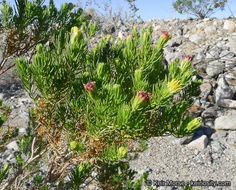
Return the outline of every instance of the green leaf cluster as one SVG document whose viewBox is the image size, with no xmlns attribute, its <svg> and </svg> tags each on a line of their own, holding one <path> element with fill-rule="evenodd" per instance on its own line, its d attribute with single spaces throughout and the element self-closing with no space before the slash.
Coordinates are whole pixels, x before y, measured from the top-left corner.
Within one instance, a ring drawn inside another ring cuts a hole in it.
<svg viewBox="0 0 236 190">
<path fill-rule="evenodd" d="M 187 0 L 176 0 L 173 4 L 174 9 L 181 14 L 185 13 L 196 16 L 197 17 L 202 19 L 206 17 L 208 17 L 214 13 L 219 10 L 223 10 L 227 1 L 227 0 Z"/>
<path fill-rule="evenodd" d="M 124 164 L 124 173 L 119 172 L 123 166 L 122 161 L 126 158 L 128 151 L 126 140 L 133 139 L 146 139 L 150 137 L 171 134 L 181 137 L 194 132 L 201 125 L 201 121 L 198 117 L 194 119 L 186 113 L 193 103 L 193 99 L 200 94 L 200 81 L 192 79 L 198 73 L 192 69 L 190 58 L 177 59 L 166 67 L 162 64 L 163 58 L 163 48 L 172 36 L 167 32 L 162 32 L 157 44 L 152 45 L 152 28 L 143 29 L 140 33 L 135 26 L 131 34 L 123 39 L 116 40 L 109 35 L 100 39 L 100 42 L 94 45 L 90 41 L 96 30 L 96 24 L 91 23 L 84 27 L 72 27 L 70 33 L 61 32 L 55 36 L 50 46 L 37 45 L 35 54 L 30 62 L 20 57 L 16 63 L 18 74 L 25 88 L 36 104 L 37 110 L 34 116 L 46 132 L 57 141 L 60 135 L 72 151 L 73 157 L 91 162 L 95 159 L 97 165 L 106 167 L 100 171 L 99 180 L 102 184 L 112 184 L 118 187 L 141 188 L 141 179 L 134 184 L 130 177 L 131 173 Z M 72 187 L 77 189 L 90 172 L 82 166 L 73 172 Z M 24 148 L 31 139 L 25 139 L 21 143 Z"/>
<path fill-rule="evenodd" d="M 92 167 L 90 163 L 86 162 L 83 163 L 79 165 L 81 166 L 79 166 L 72 170 L 71 180 L 70 187 L 73 189 L 79 189 L 80 185 L 86 180 L 92 171 Z"/>
<path fill-rule="evenodd" d="M 7 61 L 8 59 L 12 58 L 16 58 L 27 55 L 30 60 L 32 55 L 35 51 L 35 46 L 40 43 L 44 45 L 44 44 L 51 45 L 52 37 L 61 33 L 65 33 L 69 31 L 73 25 L 79 27 L 83 26 L 86 30 L 91 17 L 84 14 L 82 9 L 76 8 L 74 4 L 70 3 L 64 3 L 59 10 L 55 5 L 53 0 L 50 0 L 48 5 L 44 5 L 44 0 L 15 0 L 15 4 L 16 5 L 12 6 L 4 0 L 0 4 L 0 29 L 3 30 L 6 37 L 4 44 L 4 49 L 1 62 L 0 69 L 0 75 L 6 72 L 15 65 L 7 65 Z"/>
<path fill-rule="evenodd" d="M 6 178 L 8 174 L 9 166 L 8 164 L 5 164 L 3 168 L 0 168 L 0 183 Z"/>
<path fill-rule="evenodd" d="M 15 0 L 15 6 L 13 7 L 8 3 L 4 0 L 1 3 L 0 24 L 6 31 L 11 29 L 15 29 L 19 35 L 21 42 L 27 38 L 27 32 L 29 31 L 33 33 L 33 37 L 36 42 L 45 43 L 49 40 L 49 37 L 61 30 L 69 31 L 72 26 L 81 26 L 82 22 L 89 20 L 91 18 L 82 16 L 83 10 L 81 9 L 75 9 L 75 5 L 71 3 L 64 3 L 59 10 L 56 7 L 53 0 L 50 0 L 48 6 L 44 5 L 43 6 L 44 0 L 33 0 L 35 1 L 27 0 Z"/>
<path fill-rule="evenodd" d="M 82 119 L 89 135 L 99 138 L 105 138 L 109 142 L 120 139 L 129 138 L 144 138 L 167 134 L 173 134 L 178 136 L 182 136 L 193 132 L 196 127 L 199 127 L 200 123 L 196 122 L 190 128 L 191 117 L 186 115 L 186 110 L 190 107 L 193 102 L 193 97 L 199 95 L 199 86 L 201 82 L 196 80 L 192 80 L 192 77 L 198 73 L 193 69 L 189 60 L 181 60 L 177 59 L 173 62 L 165 69 L 162 63 L 163 53 L 163 47 L 170 37 L 162 34 L 157 45 L 152 45 L 152 31 L 151 27 L 139 33 L 135 27 L 131 36 L 123 39 L 114 40 L 111 36 L 103 37 L 98 44 L 90 50 L 88 37 L 82 29 L 73 29 L 70 35 L 66 35 L 62 33 L 54 40 L 52 48 L 39 45 L 31 63 L 21 58 L 17 60 L 17 67 L 21 80 L 31 96 L 35 101 L 40 97 L 48 102 L 54 111 L 51 115 L 51 119 L 70 132 L 74 130 L 78 130 L 76 124 L 78 120 Z M 93 89 L 86 90 L 85 86 L 93 84 Z M 32 91 L 34 84 L 38 93 Z M 88 26 L 93 31 L 93 23 Z M 73 35 L 78 35 L 75 41 Z"/>
<path fill-rule="evenodd" d="M 0 128 L 2 126 L 7 119 L 10 112 L 11 111 L 10 108 L 3 104 L 3 100 L 1 98 L 0 100 Z"/>
</svg>

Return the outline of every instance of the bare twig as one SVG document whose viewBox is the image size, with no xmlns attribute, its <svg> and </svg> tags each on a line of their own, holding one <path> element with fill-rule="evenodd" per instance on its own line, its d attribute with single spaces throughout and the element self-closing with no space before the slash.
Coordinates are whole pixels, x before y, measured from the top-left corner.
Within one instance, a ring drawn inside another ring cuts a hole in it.
<svg viewBox="0 0 236 190">
<path fill-rule="evenodd" d="M 12 65 L 7 68 L 7 69 L 0 71 L 0 75 L 1 75 L 9 70 L 15 66 L 15 64 Z"/>
<path fill-rule="evenodd" d="M 22 167 L 18 169 L 14 176 L 10 179 L 9 180 L 1 189 L 1 190 L 5 190 L 8 186 L 12 185 L 18 176 L 23 173 L 24 169 L 31 163 L 35 160 L 43 155 L 46 151 L 46 149 L 37 155 L 35 156 L 33 155 L 37 152 L 38 148 L 36 150 L 34 146 L 35 146 L 36 137 L 34 137 L 31 148 L 31 155 L 29 159 L 27 161 Z"/>
</svg>

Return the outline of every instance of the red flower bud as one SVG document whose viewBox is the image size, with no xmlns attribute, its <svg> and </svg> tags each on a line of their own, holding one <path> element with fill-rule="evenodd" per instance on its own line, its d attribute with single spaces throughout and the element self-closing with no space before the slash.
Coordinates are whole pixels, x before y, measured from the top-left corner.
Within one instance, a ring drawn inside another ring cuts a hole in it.
<svg viewBox="0 0 236 190">
<path fill-rule="evenodd" d="M 161 31 L 161 36 L 165 39 L 169 40 L 171 38 L 171 34 L 166 31 Z"/>
<path fill-rule="evenodd" d="M 183 56 L 182 59 L 185 60 L 191 61 L 193 57 L 188 55 L 189 56 Z"/>
<path fill-rule="evenodd" d="M 143 106 L 147 105 L 146 104 L 150 99 L 148 92 L 144 91 L 137 91 L 137 94 L 132 104 L 132 110 L 134 111 L 142 107 Z"/>
<path fill-rule="evenodd" d="M 89 83 L 85 84 L 84 85 L 85 90 L 89 92 L 93 92 L 94 91 L 96 82 L 87 82 Z"/>
<path fill-rule="evenodd" d="M 133 33 L 132 35 L 131 33 L 127 35 L 126 38 L 133 37 Z"/>
<path fill-rule="evenodd" d="M 148 92 L 144 91 L 137 91 L 137 97 L 138 97 L 142 99 L 142 102 L 148 102 L 150 100 Z"/>
</svg>

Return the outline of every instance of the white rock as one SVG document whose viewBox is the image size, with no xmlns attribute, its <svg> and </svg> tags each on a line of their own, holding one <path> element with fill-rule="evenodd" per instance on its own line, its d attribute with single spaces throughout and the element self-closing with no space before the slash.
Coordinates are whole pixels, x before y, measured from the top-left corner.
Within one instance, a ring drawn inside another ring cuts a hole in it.
<svg viewBox="0 0 236 190">
<path fill-rule="evenodd" d="M 217 30 L 215 26 L 209 26 L 204 29 L 204 30 L 207 35 L 217 34 L 216 33 Z"/>
<path fill-rule="evenodd" d="M 211 144 L 213 150 L 218 152 L 219 151 L 223 151 L 226 147 L 224 145 L 217 141 L 213 141 Z"/>
<path fill-rule="evenodd" d="M 224 99 L 220 99 L 217 101 L 217 105 L 223 107 L 227 108 L 236 109 L 236 100 Z"/>
<path fill-rule="evenodd" d="M 227 32 L 231 32 L 231 33 L 235 31 L 236 27 L 236 23 L 234 21 L 230 20 L 226 20 L 224 23 L 223 29 L 229 31 Z"/>
<path fill-rule="evenodd" d="M 216 90 L 215 95 L 216 102 L 217 102 L 221 99 L 232 99 L 234 95 L 233 90 L 230 88 L 225 80 L 224 75 L 220 75 L 218 81 L 218 86 Z"/>
<path fill-rule="evenodd" d="M 19 135 L 23 135 L 27 133 L 26 128 L 19 128 Z"/>
<path fill-rule="evenodd" d="M 202 38 L 197 35 L 191 35 L 189 38 L 190 41 L 196 43 L 196 44 L 200 43 L 201 39 Z"/>
<path fill-rule="evenodd" d="M 16 141 L 13 141 L 7 145 L 6 148 L 10 150 L 17 151 L 19 151 L 19 149 L 18 145 Z"/>
<path fill-rule="evenodd" d="M 233 145 L 235 145 L 236 147 L 236 131 L 233 131 L 229 133 L 227 140 L 228 144 Z"/>
<path fill-rule="evenodd" d="M 229 40 L 229 44 L 230 50 L 231 52 L 236 53 L 236 36 L 232 36 Z"/>
<path fill-rule="evenodd" d="M 195 148 L 199 150 L 203 150 L 205 147 L 206 149 L 206 147 L 208 143 L 208 139 L 206 135 L 202 135 L 201 137 L 196 139 L 197 140 L 194 140 L 187 145 L 187 147 L 191 148 Z"/>
<path fill-rule="evenodd" d="M 214 76 L 219 74 L 223 72 L 225 66 L 224 63 L 222 63 L 218 61 L 211 61 L 213 62 L 209 62 L 208 67 L 207 65 L 206 71 L 209 76 L 214 77 Z"/>
<path fill-rule="evenodd" d="M 199 23 L 196 25 L 196 28 L 200 29 L 205 27 L 205 23 L 203 22 Z"/>
<path fill-rule="evenodd" d="M 230 72 L 227 74 L 225 74 L 225 79 L 226 81 L 234 92 L 235 94 L 236 90 L 236 62 L 234 66 L 233 65 L 230 67 L 235 67 L 235 71 Z"/>
<path fill-rule="evenodd" d="M 229 115 L 229 114 L 224 116 L 218 117 L 215 121 L 215 129 L 232 130 L 236 130 L 236 114 Z"/>
</svg>

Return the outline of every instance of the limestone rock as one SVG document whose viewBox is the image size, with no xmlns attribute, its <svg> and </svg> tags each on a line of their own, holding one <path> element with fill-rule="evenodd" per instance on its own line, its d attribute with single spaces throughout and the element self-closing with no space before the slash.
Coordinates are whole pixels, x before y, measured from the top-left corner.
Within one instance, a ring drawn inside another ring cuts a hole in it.
<svg viewBox="0 0 236 190">
<path fill-rule="evenodd" d="M 229 41 L 229 45 L 230 49 L 231 52 L 236 53 L 236 36 L 232 36 Z"/>
<path fill-rule="evenodd" d="M 204 111 L 202 112 L 201 116 L 204 118 L 215 118 L 217 114 L 215 110 L 217 109 L 215 107 L 211 107 L 209 108 L 208 108 Z"/>
<path fill-rule="evenodd" d="M 231 130 L 236 130 L 236 114 L 232 114 L 234 115 L 229 115 L 221 116 L 217 118 L 216 117 L 215 124 L 215 129 Z"/>
<path fill-rule="evenodd" d="M 234 109 L 236 109 L 236 100 L 224 99 L 220 99 L 217 101 L 217 105 L 221 106 L 222 107 Z"/>
<path fill-rule="evenodd" d="M 220 132 L 215 132 L 217 133 L 212 134 L 211 139 L 216 140 L 220 139 L 227 136 L 227 132 L 225 131 L 218 131 Z"/>
<path fill-rule="evenodd" d="M 206 135 L 202 135 L 202 136 L 195 140 L 194 140 L 187 145 L 187 147 L 191 148 L 195 148 L 201 150 L 205 149 L 208 143 L 208 139 Z"/>
<path fill-rule="evenodd" d="M 223 71 L 225 67 L 224 63 L 217 61 L 212 61 L 211 63 L 210 61 L 206 69 L 207 74 L 211 77 L 213 77 L 223 72 Z"/>
<path fill-rule="evenodd" d="M 9 143 L 6 147 L 8 150 L 17 151 L 19 151 L 19 149 L 18 145 L 16 141 L 13 141 Z"/>
<path fill-rule="evenodd" d="M 216 33 L 217 29 L 215 26 L 209 26 L 204 29 L 204 30 L 206 34 L 207 35 L 211 35 Z"/>
<path fill-rule="evenodd" d="M 215 95 L 216 102 L 217 102 L 221 99 L 232 99 L 232 98 L 234 95 L 233 90 L 230 88 L 225 80 L 225 79 L 224 75 L 221 75 L 220 77 L 219 75 L 218 86 L 216 90 Z"/>
<path fill-rule="evenodd" d="M 200 87 L 201 93 L 200 97 L 202 98 L 200 99 L 206 100 L 208 96 L 211 92 L 212 90 L 212 86 L 209 81 L 205 81 L 207 82 L 203 82 Z"/>
<path fill-rule="evenodd" d="M 211 144 L 213 151 L 218 151 L 216 152 L 221 151 L 222 151 L 227 148 L 224 146 L 224 145 L 217 141 L 213 141 Z"/>
<path fill-rule="evenodd" d="M 235 31 L 236 29 L 236 23 L 234 21 L 230 20 L 226 20 L 224 23 L 223 29 L 226 30 L 231 33 Z"/>
<path fill-rule="evenodd" d="M 197 35 L 191 35 L 189 38 L 190 41 L 196 43 L 196 44 L 200 43 L 201 39 L 201 37 Z"/>
<path fill-rule="evenodd" d="M 229 133 L 227 140 L 228 144 L 236 146 L 236 131 L 233 131 Z"/>
</svg>

